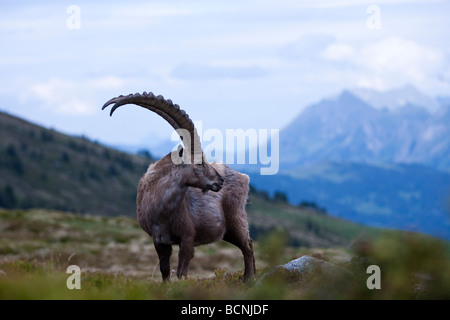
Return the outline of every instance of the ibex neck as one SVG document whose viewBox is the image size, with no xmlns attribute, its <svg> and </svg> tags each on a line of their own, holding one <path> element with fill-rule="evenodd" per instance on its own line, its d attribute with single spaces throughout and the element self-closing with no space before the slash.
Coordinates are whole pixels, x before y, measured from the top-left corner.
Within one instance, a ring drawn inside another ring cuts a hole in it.
<svg viewBox="0 0 450 320">
<path fill-rule="evenodd" d="M 187 188 L 183 174 L 178 166 L 171 163 L 165 163 L 162 158 L 162 163 L 156 163 L 149 167 L 146 175 L 148 180 L 149 185 L 153 190 L 153 194 L 157 200 L 156 207 L 157 211 L 171 212 L 178 209 L 186 194 Z"/>
</svg>

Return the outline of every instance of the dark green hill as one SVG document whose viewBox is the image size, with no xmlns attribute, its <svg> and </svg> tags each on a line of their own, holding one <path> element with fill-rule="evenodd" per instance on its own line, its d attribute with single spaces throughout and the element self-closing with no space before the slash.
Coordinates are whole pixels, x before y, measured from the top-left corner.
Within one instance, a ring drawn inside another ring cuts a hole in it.
<svg viewBox="0 0 450 320">
<path fill-rule="evenodd" d="M 87 213 L 112 216 L 121 215 L 135 215 L 135 207 L 136 187 L 141 176 L 152 159 L 128 154 L 103 146 L 84 137 L 74 137 L 41 127 L 5 113 L 0 113 L 0 207 L 13 208 L 42 208 L 55 209 L 80 213 Z"/>
<path fill-rule="evenodd" d="M 137 184 L 140 178 L 153 159 L 149 156 L 141 156 L 124 153 L 104 146 L 83 137 L 74 137 L 41 127 L 5 113 L 0 113 L 0 208 L 36 208 L 53 209 L 78 213 L 88 213 L 93 215 L 112 216 L 124 215 L 134 217 Z M 291 206 L 282 199 L 269 199 L 256 190 L 252 188 L 248 213 L 252 237 L 257 238 L 263 234 L 280 229 L 287 234 L 287 242 L 292 245 L 314 247 L 346 246 L 359 236 L 371 236 L 380 230 L 367 227 L 329 216 L 319 210 Z"/>
</svg>

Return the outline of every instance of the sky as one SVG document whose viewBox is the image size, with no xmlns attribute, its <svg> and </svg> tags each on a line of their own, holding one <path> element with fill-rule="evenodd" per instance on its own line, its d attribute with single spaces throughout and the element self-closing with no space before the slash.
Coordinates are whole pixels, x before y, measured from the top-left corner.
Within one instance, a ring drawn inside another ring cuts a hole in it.
<svg viewBox="0 0 450 320">
<path fill-rule="evenodd" d="M 100 110 L 104 102 L 117 95 L 148 91 L 160 94 L 178 104 L 196 121 L 201 121 L 203 129 L 282 129 L 307 106 L 348 88 L 361 88 L 384 91 L 410 85 L 430 96 L 450 96 L 450 1 L 414 1 L 410 0 L 378 1 L 351 0 L 339 1 L 326 0 L 296 1 L 292 0 L 168 1 L 6 1 L 0 0 L 0 109 L 44 126 L 74 135 L 82 135 L 106 144 L 152 144 L 170 137 L 172 128 L 158 116 L 136 106 L 124 106 L 109 117 L 109 112 Z"/>
</svg>

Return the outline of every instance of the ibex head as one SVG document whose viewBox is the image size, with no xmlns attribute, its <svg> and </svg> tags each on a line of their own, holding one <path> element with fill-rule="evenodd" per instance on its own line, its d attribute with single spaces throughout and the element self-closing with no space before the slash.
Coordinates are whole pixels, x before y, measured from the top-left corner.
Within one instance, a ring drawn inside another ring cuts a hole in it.
<svg viewBox="0 0 450 320">
<path fill-rule="evenodd" d="M 220 191 L 223 185 L 224 180 L 220 174 L 210 165 L 204 155 L 202 154 L 201 162 L 197 163 L 184 162 L 190 157 L 185 157 L 184 150 L 180 145 L 177 151 L 172 152 L 171 157 L 173 162 L 177 153 L 182 162 L 178 165 L 182 167 L 181 170 L 184 171 L 185 184 L 194 187 L 202 189 L 204 193 L 209 190 L 216 192 Z"/>
<path fill-rule="evenodd" d="M 110 116 L 120 106 L 128 104 L 134 104 L 142 107 L 154 112 L 159 115 L 164 119 L 176 130 L 184 144 L 185 148 L 179 147 L 177 151 L 173 151 L 170 156 L 174 165 L 181 166 L 186 185 L 202 189 L 205 192 L 209 190 L 217 192 L 221 190 L 224 181 L 220 174 L 209 164 L 202 151 L 200 139 L 193 123 L 186 112 L 180 109 L 179 105 L 173 103 L 170 99 L 166 100 L 161 95 L 155 96 L 152 92 L 148 93 L 144 92 L 142 95 L 138 93 L 114 98 L 105 103 L 102 110 L 108 106 L 114 104 L 110 112 Z"/>
</svg>

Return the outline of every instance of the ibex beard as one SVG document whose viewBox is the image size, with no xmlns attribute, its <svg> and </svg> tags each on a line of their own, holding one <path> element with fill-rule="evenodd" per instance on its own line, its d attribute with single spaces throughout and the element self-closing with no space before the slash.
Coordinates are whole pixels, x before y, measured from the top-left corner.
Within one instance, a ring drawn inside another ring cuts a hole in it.
<svg viewBox="0 0 450 320">
<path fill-rule="evenodd" d="M 172 252 L 172 245 L 180 245 L 177 274 L 178 278 L 187 277 L 189 264 L 194 256 L 194 246 L 211 243 L 222 239 L 238 247 L 242 252 L 244 259 L 244 281 L 252 280 L 256 273 L 252 241 L 250 237 L 245 207 L 249 190 L 249 177 L 234 170 L 222 163 L 209 163 L 203 153 L 198 135 L 193 123 L 187 114 L 170 100 L 145 93 L 117 97 L 106 102 L 103 109 L 112 104 L 111 115 L 119 107 L 126 104 L 135 104 L 161 115 L 178 133 L 186 146 L 170 153 L 155 163 L 151 164 L 139 183 L 137 195 L 137 217 L 139 225 L 151 237 L 158 255 L 160 268 L 163 280 L 170 280 L 170 259 Z"/>
</svg>

